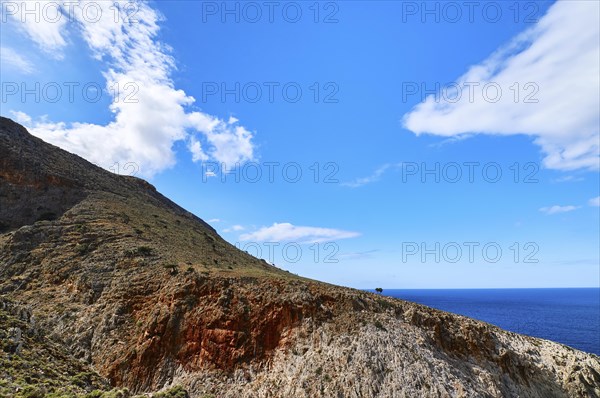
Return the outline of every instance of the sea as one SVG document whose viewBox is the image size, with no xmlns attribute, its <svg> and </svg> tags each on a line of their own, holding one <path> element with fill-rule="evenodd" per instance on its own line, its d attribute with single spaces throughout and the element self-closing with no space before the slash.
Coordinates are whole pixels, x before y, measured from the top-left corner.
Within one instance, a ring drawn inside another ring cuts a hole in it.
<svg viewBox="0 0 600 398">
<path fill-rule="evenodd" d="M 557 288 L 553 289 L 443 289 L 427 290 L 385 289 L 381 294 L 419 303 L 441 310 L 458 314 L 490 323 L 509 331 L 555 341 L 589 353 L 600 355 L 600 288 Z"/>
</svg>

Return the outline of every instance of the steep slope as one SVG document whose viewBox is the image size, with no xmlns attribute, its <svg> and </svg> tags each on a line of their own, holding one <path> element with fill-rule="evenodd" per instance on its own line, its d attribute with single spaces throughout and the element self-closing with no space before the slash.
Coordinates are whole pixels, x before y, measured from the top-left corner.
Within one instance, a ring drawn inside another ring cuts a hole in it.
<svg viewBox="0 0 600 398">
<path fill-rule="evenodd" d="M 46 339 L 28 309 L 0 298 L 0 397 L 27 396 L 51 391 L 67 395 L 82 395 L 93 390 L 108 390 L 109 388 L 105 380 L 93 372 L 83 363 L 71 357 L 61 345 Z"/>
<path fill-rule="evenodd" d="M 107 379 L 113 386 L 126 387 L 136 392 L 148 392 L 181 383 L 194 398 L 212 394 L 216 397 L 353 397 L 508 396 L 555 397 L 600 396 L 600 358 L 551 342 L 513 334 L 484 323 L 410 303 L 296 277 L 240 251 L 222 239 L 209 225 L 159 194 L 151 185 L 137 178 L 114 175 L 30 135 L 22 126 L 2 117 L 0 129 L 0 294 L 29 308 L 47 337 Z"/>
</svg>

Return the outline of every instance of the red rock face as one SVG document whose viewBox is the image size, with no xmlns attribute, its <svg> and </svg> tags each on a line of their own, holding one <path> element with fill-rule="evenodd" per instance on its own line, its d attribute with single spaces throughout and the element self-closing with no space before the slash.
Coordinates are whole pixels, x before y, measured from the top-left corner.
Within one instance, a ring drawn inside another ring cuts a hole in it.
<svg viewBox="0 0 600 398">
<path fill-rule="evenodd" d="M 139 334 L 130 336 L 124 347 L 133 347 L 121 359 L 103 364 L 104 356 L 97 358 L 98 364 L 114 385 L 127 386 L 136 391 L 158 388 L 172 376 L 173 371 L 180 366 L 187 371 L 198 371 L 204 369 L 218 369 L 230 373 L 239 366 L 255 361 L 264 361 L 274 349 L 286 344 L 286 333 L 307 317 L 322 321 L 326 319 L 325 311 L 319 309 L 323 303 L 334 300 L 317 291 L 311 292 L 309 301 L 295 302 L 289 298 L 294 289 L 283 281 L 272 280 L 240 285 L 240 280 L 222 279 L 203 279 L 190 277 L 185 286 L 177 285 L 177 292 L 166 288 L 156 296 L 156 301 L 136 302 L 130 303 L 132 308 L 145 308 L 132 314 L 136 322 L 144 325 Z"/>
</svg>

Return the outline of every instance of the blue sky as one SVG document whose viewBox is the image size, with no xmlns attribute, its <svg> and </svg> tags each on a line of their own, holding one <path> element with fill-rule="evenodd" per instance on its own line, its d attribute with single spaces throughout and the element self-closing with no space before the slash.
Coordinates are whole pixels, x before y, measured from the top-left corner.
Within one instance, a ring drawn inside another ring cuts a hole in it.
<svg viewBox="0 0 600 398">
<path fill-rule="evenodd" d="M 139 3 L 82 2 L 70 11 L 60 2 L 38 2 L 25 14 L 20 2 L 2 1 L 2 114 L 24 123 L 36 135 L 123 175 L 133 172 L 154 184 L 164 194 L 211 223 L 225 239 L 286 269 L 311 278 L 359 288 L 579 287 L 600 285 L 599 182 L 599 15 L 597 2 L 319 2 L 278 2 L 271 10 L 266 3 L 179 1 Z"/>
</svg>

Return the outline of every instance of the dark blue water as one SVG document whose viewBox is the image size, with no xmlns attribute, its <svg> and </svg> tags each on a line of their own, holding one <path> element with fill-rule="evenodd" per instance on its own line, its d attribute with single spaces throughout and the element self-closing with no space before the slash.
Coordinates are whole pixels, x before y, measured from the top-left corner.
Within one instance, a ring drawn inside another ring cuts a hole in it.
<svg viewBox="0 0 600 398">
<path fill-rule="evenodd" d="M 588 352 L 600 355 L 600 288 L 580 288 L 576 289 L 506 289 L 398 290 L 386 289 L 382 294 L 419 303 L 438 309 L 463 315 L 493 324 L 510 331 L 555 341 Z"/>
</svg>

